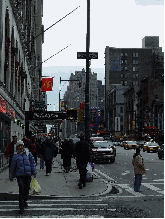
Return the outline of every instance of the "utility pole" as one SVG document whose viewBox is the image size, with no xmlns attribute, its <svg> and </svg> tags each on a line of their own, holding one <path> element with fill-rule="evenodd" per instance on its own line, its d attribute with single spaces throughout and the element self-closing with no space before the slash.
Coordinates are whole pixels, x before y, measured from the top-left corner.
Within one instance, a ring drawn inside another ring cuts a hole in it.
<svg viewBox="0 0 165 219">
<path fill-rule="evenodd" d="M 89 139 L 89 55 L 90 39 L 90 0 L 87 0 L 87 27 L 86 44 L 86 82 L 85 103 L 85 136 L 87 142 Z"/>
</svg>

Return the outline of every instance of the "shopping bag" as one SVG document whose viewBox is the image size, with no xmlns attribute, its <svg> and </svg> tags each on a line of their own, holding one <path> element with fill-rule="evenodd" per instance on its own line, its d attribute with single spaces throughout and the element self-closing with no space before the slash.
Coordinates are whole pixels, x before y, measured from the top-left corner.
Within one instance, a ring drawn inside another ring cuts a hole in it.
<svg viewBox="0 0 165 219">
<path fill-rule="evenodd" d="M 88 182 L 92 182 L 93 181 L 93 177 L 92 168 L 91 164 L 88 162 L 86 169 L 87 169 L 86 178 L 87 183 Z"/>
<path fill-rule="evenodd" d="M 34 178 L 31 183 L 30 189 L 30 193 L 29 191 L 30 195 L 34 195 L 40 193 L 41 193 L 42 190 L 36 179 L 37 178 Z"/>
</svg>

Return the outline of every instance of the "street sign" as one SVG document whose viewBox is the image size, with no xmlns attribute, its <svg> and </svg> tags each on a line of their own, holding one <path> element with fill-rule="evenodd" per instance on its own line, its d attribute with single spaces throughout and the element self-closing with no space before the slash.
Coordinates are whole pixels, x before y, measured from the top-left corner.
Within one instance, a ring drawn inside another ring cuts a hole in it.
<svg viewBox="0 0 165 219">
<path fill-rule="evenodd" d="M 86 59 L 86 52 L 77 52 L 77 59 Z M 89 52 L 89 59 L 98 59 L 98 52 Z"/>
</svg>

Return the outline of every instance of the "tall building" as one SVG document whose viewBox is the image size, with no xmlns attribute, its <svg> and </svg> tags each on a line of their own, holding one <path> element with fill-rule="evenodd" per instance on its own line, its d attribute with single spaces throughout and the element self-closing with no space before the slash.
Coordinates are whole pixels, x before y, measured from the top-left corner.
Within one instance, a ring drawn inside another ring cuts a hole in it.
<svg viewBox="0 0 165 219">
<path fill-rule="evenodd" d="M 86 76 L 85 69 L 82 69 L 82 71 L 75 71 L 75 74 L 71 73 L 69 84 L 65 93 L 63 99 L 66 104 L 68 109 L 74 108 L 75 109 L 80 109 L 80 103 L 84 103 L 85 101 L 85 94 Z M 90 70 L 89 75 L 89 109 L 96 108 L 100 108 L 102 111 L 104 108 L 104 86 L 101 81 L 97 80 L 97 73 L 93 73 Z M 73 132 L 77 133 L 84 132 L 84 126 L 83 117 L 83 113 L 81 116 L 82 117 L 80 121 L 76 124 L 75 124 L 68 122 L 70 128 L 67 129 L 69 133 L 68 136 Z M 80 114 L 78 118 L 79 119 L 80 118 Z"/>
<path fill-rule="evenodd" d="M 106 117 L 108 110 L 108 93 L 111 88 L 111 84 L 121 84 L 124 86 L 129 86 L 133 85 L 139 86 L 140 82 L 145 76 L 149 76 L 153 77 L 155 75 L 162 74 L 163 68 L 163 56 L 162 49 L 159 45 L 159 37 L 145 37 L 142 41 L 142 48 L 122 48 L 106 47 L 105 50 L 105 114 L 106 128 L 108 132 L 108 122 Z"/>
<path fill-rule="evenodd" d="M 17 135 L 20 140 L 25 132 L 25 112 L 32 108 L 33 102 L 40 99 L 40 90 L 41 66 L 37 67 L 39 63 L 42 64 L 42 51 L 43 35 L 36 37 L 43 30 L 42 21 L 43 0 L 7 0 L 3 1 L 0 1 L 0 73 L 0 145 L 0 151 L 3 151 L 11 139 L 11 136 Z"/>
</svg>

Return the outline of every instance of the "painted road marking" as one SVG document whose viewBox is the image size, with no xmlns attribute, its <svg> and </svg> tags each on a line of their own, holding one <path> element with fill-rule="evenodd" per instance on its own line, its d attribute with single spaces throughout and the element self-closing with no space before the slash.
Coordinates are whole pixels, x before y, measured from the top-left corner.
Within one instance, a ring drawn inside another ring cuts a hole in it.
<svg viewBox="0 0 165 219">
<path fill-rule="evenodd" d="M 163 191 L 155 186 L 154 186 L 149 183 L 142 183 L 142 185 L 148 188 L 161 194 L 164 194 L 164 191 Z"/>
</svg>

